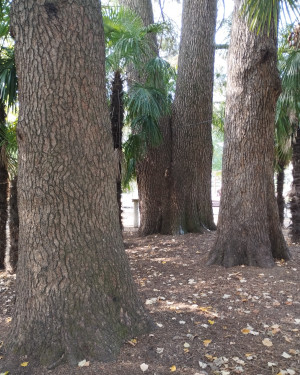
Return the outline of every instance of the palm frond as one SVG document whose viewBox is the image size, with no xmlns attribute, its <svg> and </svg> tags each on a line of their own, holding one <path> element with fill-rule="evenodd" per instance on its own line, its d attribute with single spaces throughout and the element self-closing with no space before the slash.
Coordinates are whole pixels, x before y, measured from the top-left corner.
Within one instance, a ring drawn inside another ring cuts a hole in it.
<svg viewBox="0 0 300 375">
<path fill-rule="evenodd" d="M 6 103 L 8 107 L 13 107 L 17 100 L 18 82 L 15 63 L 14 52 L 14 48 L 9 48 L 3 47 L 2 54 L 0 58 L 0 92 L 1 100 Z"/>
<path fill-rule="evenodd" d="M 149 60 L 146 64 L 144 68 L 146 72 L 147 76 L 147 84 L 154 87 L 163 89 L 167 89 L 171 81 L 175 81 L 176 77 L 176 70 L 172 67 L 171 67 L 170 63 L 158 56 Z"/>
<path fill-rule="evenodd" d="M 272 27 L 277 31 L 279 10 L 281 12 L 286 20 L 291 18 L 291 14 L 293 14 L 299 18 L 300 12 L 297 0 L 242 0 L 240 9 L 243 16 L 247 19 L 250 29 L 256 31 L 259 33 L 265 30 L 269 33 Z"/>
<path fill-rule="evenodd" d="M 141 115 L 150 115 L 154 118 L 158 119 L 159 118 L 168 112 L 168 102 L 166 96 L 164 92 L 154 87 L 149 86 L 136 83 L 129 90 L 126 105 L 132 119 Z"/>
</svg>

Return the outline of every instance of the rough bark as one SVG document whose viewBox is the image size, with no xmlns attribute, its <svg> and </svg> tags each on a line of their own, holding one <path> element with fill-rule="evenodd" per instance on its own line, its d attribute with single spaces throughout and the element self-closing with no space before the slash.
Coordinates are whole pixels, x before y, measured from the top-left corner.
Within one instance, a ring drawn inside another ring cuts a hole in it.
<svg viewBox="0 0 300 375">
<path fill-rule="evenodd" d="M 166 116 L 159 121 L 159 128 L 163 138 L 161 146 L 149 149 L 144 159 L 138 163 L 137 170 L 137 180 L 139 196 L 140 220 L 139 234 L 144 236 L 155 233 L 167 233 L 169 228 L 170 188 L 171 141 L 171 136 L 170 119 Z M 119 3 L 124 6 L 126 6 L 135 11 L 142 19 L 146 27 L 154 22 L 152 5 L 151 0 L 120 0 Z M 152 33 L 151 37 L 153 41 L 153 56 L 158 55 L 156 36 Z M 131 72 L 131 79 L 138 80 L 142 77 L 135 76 L 135 72 Z"/>
<path fill-rule="evenodd" d="M 149 321 L 139 300 L 130 273 L 129 264 L 124 249 L 119 223 L 115 187 L 116 179 L 110 121 L 106 102 L 104 64 L 105 54 L 100 2 L 96 0 L 54 0 L 50 3 L 43 0 L 14 0 L 12 7 L 11 20 L 13 34 L 16 40 L 15 48 L 19 85 L 20 114 L 17 132 L 19 147 L 18 201 L 20 222 L 19 243 L 19 256 L 16 289 L 16 303 L 11 332 L 7 345 L 9 350 L 38 360 L 51 368 L 63 360 L 76 364 L 79 360 L 92 359 L 107 361 L 115 359 L 121 344 L 130 337 L 149 330 Z"/>
<path fill-rule="evenodd" d="M 279 163 L 279 167 L 280 169 L 277 173 L 277 178 L 276 193 L 277 191 L 276 197 L 279 215 L 279 220 L 281 225 L 283 225 L 284 221 L 284 215 L 285 201 L 283 196 L 284 180 L 285 173 L 284 172 L 285 168 L 285 164 L 283 163 Z"/>
<path fill-rule="evenodd" d="M 293 179 L 292 192 L 290 196 L 290 200 L 291 220 L 292 221 L 291 226 L 290 233 L 292 237 L 292 242 L 300 242 L 300 129 L 298 129 L 295 139 L 292 146 L 293 148 L 293 154 L 292 158 L 293 172 L 292 171 Z"/>
<path fill-rule="evenodd" d="M 182 32 L 179 53 L 178 74 L 172 120 L 172 215 L 170 233 L 202 232 L 205 228 L 215 229 L 213 218 L 211 195 L 211 180 L 212 158 L 213 151 L 211 130 L 212 118 L 212 106 L 214 63 L 214 43 L 217 9 L 217 0 L 185 0 L 183 3 Z"/>
<path fill-rule="evenodd" d="M 222 181 L 222 192 L 218 225 L 217 238 L 213 249 L 209 257 L 209 264 L 218 264 L 227 267 L 244 264 L 252 266 L 269 267 L 274 266 L 274 258 L 289 259 L 290 255 L 281 230 L 275 196 L 273 175 L 274 155 L 274 140 L 275 106 L 281 88 L 277 66 L 277 46 L 275 33 L 272 29 L 269 35 L 250 32 L 245 21 L 238 13 L 241 0 L 235 0 L 235 14 L 233 22 L 229 58 L 225 127 L 225 134 Z"/>
<path fill-rule="evenodd" d="M 110 115 L 112 131 L 114 149 L 118 156 L 118 173 L 116 181 L 117 199 L 118 204 L 119 208 L 119 217 L 120 227 L 123 228 L 122 221 L 122 207 L 121 196 L 122 192 L 121 179 L 122 174 L 121 167 L 122 143 L 122 138 L 124 122 L 123 89 L 123 82 L 120 71 L 116 71 L 112 83 L 112 88 L 110 110 Z"/>
<path fill-rule="evenodd" d="M 9 232 L 10 236 L 9 257 L 9 262 L 11 270 L 13 273 L 17 271 L 18 256 L 18 252 L 19 230 L 19 216 L 18 211 L 17 188 L 17 175 L 10 182 L 10 188 L 9 211 Z"/>
<path fill-rule="evenodd" d="M 7 167 L 6 157 L 5 152 L 5 146 L 0 147 L 0 269 L 5 269 L 5 258 L 7 242 L 6 227 L 8 216 L 8 191 L 9 177 Z M 0 101 L 0 143 L 3 139 L 3 132 L 5 125 L 6 114 L 4 105 L 2 101 Z"/>
</svg>

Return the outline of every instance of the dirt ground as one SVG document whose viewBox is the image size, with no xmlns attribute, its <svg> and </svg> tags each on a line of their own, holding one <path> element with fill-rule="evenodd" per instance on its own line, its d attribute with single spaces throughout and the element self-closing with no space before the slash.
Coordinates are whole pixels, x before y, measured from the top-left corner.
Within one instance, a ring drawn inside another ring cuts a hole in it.
<svg viewBox="0 0 300 375">
<path fill-rule="evenodd" d="M 43 368 L 34 368 L 29 358 L 22 358 L 28 364 L 24 367 L 19 363 L 14 364 L 15 369 L 3 368 L 5 354 L 0 352 L 0 373 L 10 370 L 11 375 L 23 374 L 38 375 L 48 374 L 63 375 L 73 374 L 132 375 L 150 374 L 161 375 L 171 374 L 202 375 L 212 374 L 225 375 L 238 374 L 253 375 L 284 374 L 293 375 L 300 374 L 300 294 L 299 290 L 300 246 L 289 243 L 293 259 L 286 263 L 279 261 L 273 269 L 263 269 L 243 267 L 229 269 L 205 266 L 206 258 L 214 240 L 214 233 L 206 233 L 202 235 L 191 234 L 183 236 L 149 236 L 145 238 L 138 238 L 136 234 L 127 232 L 123 236 L 130 261 L 133 275 L 138 286 L 141 298 L 146 305 L 156 326 L 152 333 L 136 338 L 124 344 L 119 357 L 115 363 L 103 364 L 89 361 L 84 367 L 71 367 L 64 365 L 50 371 Z M 0 277 L 0 341 L 5 342 L 13 310 L 15 276 L 1 272 Z"/>
</svg>

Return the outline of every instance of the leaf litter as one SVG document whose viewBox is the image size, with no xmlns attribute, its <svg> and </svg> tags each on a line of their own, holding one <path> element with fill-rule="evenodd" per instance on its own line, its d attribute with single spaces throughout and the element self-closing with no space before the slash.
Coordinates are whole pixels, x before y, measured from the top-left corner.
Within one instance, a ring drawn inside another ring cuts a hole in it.
<svg viewBox="0 0 300 375">
<path fill-rule="evenodd" d="M 300 314 L 299 275 L 298 271 L 300 263 L 300 245 L 291 245 L 293 259 L 288 262 L 277 262 L 273 269 L 260 269 L 252 267 L 237 267 L 230 269 L 219 267 L 206 267 L 207 254 L 214 241 L 215 234 L 211 232 L 202 235 L 190 234 L 183 236 L 149 236 L 141 239 L 133 232 L 124 234 L 125 242 L 133 273 L 140 295 L 156 327 L 153 331 L 138 338 L 129 338 L 116 362 L 107 364 L 84 360 L 90 365 L 76 368 L 63 365 L 54 370 L 55 375 L 83 374 L 128 375 L 148 374 L 165 375 L 172 373 L 184 375 L 229 375 L 233 374 L 256 375 L 295 375 L 300 374 Z M 13 315 L 14 283 L 15 278 L 3 272 L 0 275 L 0 341 L 5 342 Z M 29 358 L 18 363 L 19 374 L 42 375 L 50 374 L 48 370 L 40 367 L 33 368 Z M 0 366 L 5 358 L 5 353 L 0 346 Z M 5 373 L 11 369 L 0 367 L 0 374 Z M 25 361 L 30 363 L 25 368 L 19 365 Z"/>
</svg>

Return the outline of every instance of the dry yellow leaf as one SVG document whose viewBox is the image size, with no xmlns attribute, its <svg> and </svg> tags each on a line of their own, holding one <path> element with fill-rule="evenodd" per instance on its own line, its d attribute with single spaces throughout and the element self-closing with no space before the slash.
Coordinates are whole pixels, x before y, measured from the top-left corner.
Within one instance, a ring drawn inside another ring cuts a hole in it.
<svg viewBox="0 0 300 375">
<path fill-rule="evenodd" d="M 204 340 L 203 343 L 205 347 L 206 345 L 206 347 L 210 344 L 212 340 Z"/>
<path fill-rule="evenodd" d="M 167 262 L 166 261 L 162 261 L 162 264 L 166 264 Z"/>
<path fill-rule="evenodd" d="M 23 364 L 22 362 L 20 366 L 24 367 L 28 366 L 29 362 L 23 362 Z"/>
<path fill-rule="evenodd" d="M 12 319 L 13 318 L 9 317 L 7 318 L 6 319 L 7 324 L 8 323 L 12 321 Z"/>
<path fill-rule="evenodd" d="M 216 357 L 211 356 L 213 355 L 205 354 L 205 356 L 208 360 L 213 361 Z"/>
<path fill-rule="evenodd" d="M 267 338 L 263 339 L 265 340 L 262 340 L 263 345 L 267 346 L 268 347 L 274 346 L 273 345 L 273 344 L 271 340 Z"/>
<path fill-rule="evenodd" d="M 128 343 L 133 346 L 136 346 L 137 342 L 137 339 L 134 338 L 134 339 L 129 340 Z"/>
<path fill-rule="evenodd" d="M 212 325 L 215 324 L 215 321 L 211 320 L 208 320 L 208 323 Z"/>
<path fill-rule="evenodd" d="M 245 328 L 240 331 L 244 334 L 245 334 L 245 335 L 250 333 L 250 329 Z"/>
<path fill-rule="evenodd" d="M 177 371 L 176 370 L 176 366 L 174 365 L 170 367 L 170 371 L 173 372 Z"/>
<path fill-rule="evenodd" d="M 188 353 L 189 351 L 189 349 L 188 348 L 184 348 L 184 353 Z"/>
</svg>

